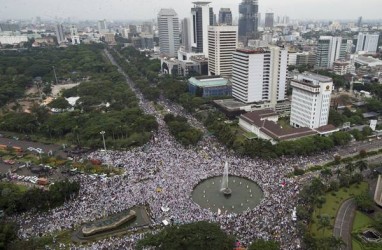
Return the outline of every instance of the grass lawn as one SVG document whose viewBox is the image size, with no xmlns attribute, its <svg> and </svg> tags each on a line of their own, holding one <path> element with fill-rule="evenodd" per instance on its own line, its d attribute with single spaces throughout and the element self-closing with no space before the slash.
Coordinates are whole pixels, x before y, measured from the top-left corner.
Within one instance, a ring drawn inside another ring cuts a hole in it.
<svg viewBox="0 0 382 250">
<path fill-rule="evenodd" d="M 365 182 L 361 182 L 363 183 L 353 185 L 348 188 L 342 188 L 337 192 L 330 192 L 326 193 L 325 197 L 326 201 L 322 206 L 322 208 L 315 208 L 315 209 L 312 215 L 313 222 L 311 223 L 310 228 L 312 235 L 317 238 L 328 237 L 332 235 L 332 228 L 333 228 L 337 211 L 342 203 L 343 202 L 348 199 L 364 192 L 368 190 L 368 184 Z M 319 227 L 318 220 L 319 216 L 325 214 L 330 215 L 330 221 L 331 227 L 324 230 L 320 229 L 319 231 L 318 228 Z"/>
<path fill-rule="evenodd" d="M 356 233 L 372 225 L 373 223 L 373 219 L 367 215 L 361 212 L 357 211 L 354 219 L 352 233 Z M 359 241 L 356 237 L 352 237 L 352 246 L 353 250 L 377 250 L 382 249 L 382 245 L 374 244 L 366 244 L 366 245 L 362 242 Z"/>
<path fill-rule="evenodd" d="M 369 226 L 372 225 L 373 221 L 373 219 L 359 211 L 356 211 L 356 213 L 353 224 L 353 229 L 352 231 L 354 232 Z"/>
</svg>

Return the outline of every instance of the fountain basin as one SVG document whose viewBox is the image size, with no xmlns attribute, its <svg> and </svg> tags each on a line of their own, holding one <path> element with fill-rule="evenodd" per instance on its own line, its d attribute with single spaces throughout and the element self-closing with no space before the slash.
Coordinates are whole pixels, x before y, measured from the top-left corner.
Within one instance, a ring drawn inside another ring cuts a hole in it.
<svg viewBox="0 0 382 250">
<path fill-rule="evenodd" d="M 193 201 L 203 208 L 208 209 L 213 212 L 218 212 L 219 210 L 223 213 L 241 213 L 248 209 L 252 209 L 258 205 L 264 197 L 263 192 L 257 183 L 247 178 L 236 176 L 229 176 L 228 181 L 229 190 L 226 195 L 221 187 L 222 175 L 206 179 L 197 184 L 192 192 L 192 197 Z"/>
</svg>

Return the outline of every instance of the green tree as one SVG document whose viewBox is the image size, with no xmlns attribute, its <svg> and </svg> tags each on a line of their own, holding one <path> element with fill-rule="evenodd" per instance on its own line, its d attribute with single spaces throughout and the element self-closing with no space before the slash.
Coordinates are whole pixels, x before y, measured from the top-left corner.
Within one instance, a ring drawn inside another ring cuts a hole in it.
<svg viewBox="0 0 382 250">
<path fill-rule="evenodd" d="M 271 240 L 267 241 L 262 239 L 258 239 L 252 243 L 248 248 L 248 250 L 278 250 L 280 249 L 280 245 L 278 242 Z"/>
<path fill-rule="evenodd" d="M 49 107 L 52 108 L 56 109 L 65 110 L 71 107 L 71 105 L 69 103 L 66 99 L 62 97 L 58 97 L 48 104 Z"/>
<path fill-rule="evenodd" d="M 318 222 L 318 227 L 319 231 L 321 229 L 323 230 L 323 234 L 325 233 L 325 229 L 327 229 L 330 225 L 330 216 L 326 214 L 322 214 L 324 215 L 320 215 Z"/>
<path fill-rule="evenodd" d="M 367 211 L 371 210 L 374 204 L 374 202 L 372 198 L 370 196 L 368 192 L 367 192 L 360 194 L 356 196 L 355 197 L 355 201 L 357 205 L 357 208 L 362 211 Z"/>
<path fill-rule="evenodd" d="M 150 234 L 148 235 L 137 243 L 137 249 L 143 249 L 146 247 L 154 247 L 155 249 L 172 250 L 208 250 L 212 249 L 227 250 L 232 249 L 234 242 L 234 238 L 231 236 L 223 232 L 217 224 L 202 221 L 193 223 L 176 226 L 170 226 L 165 228 L 157 234 Z"/>
</svg>

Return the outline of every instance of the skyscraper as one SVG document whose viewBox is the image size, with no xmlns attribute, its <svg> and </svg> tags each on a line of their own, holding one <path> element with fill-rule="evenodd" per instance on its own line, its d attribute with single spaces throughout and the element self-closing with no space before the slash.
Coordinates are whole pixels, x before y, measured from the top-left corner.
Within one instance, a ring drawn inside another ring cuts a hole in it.
<svg viewBox="0 0 382 250">
<path fill-rule="evenodd" d="M 230 78 L 232 75 L 232 60 L 233 52 L 235 52 L 237 46 L 237 42 L 238 26 L 225 26 L 210 26 L 208 29 L 208 63 L 209 75 L 219 75 Z"/>
<path fill-rule="evenodd" d="M 358 27 L 362 27 L 362 17 L 361 15 L 358 19 L 357 25 Z"/>
<path fill-rule="evenodd" d="M 317 47 L 316 58 L 316 62 L 315 67 L 318 68 L 332 68 L 334 61 L 338 60 L 339 59 L 345 59 L 347 46 L 347 41 L 341 37 L 323 36 L 322 35 L 319 39 Z"/>
<path fill-rule="evenodd" d="M 291 109 L 290 124 L 295 127 L 303 127 L 316 128 L 327 125 L 329 115 L 331 94 L 333 85 L 333 81 L 332 78 L 312 73 L 299 74 L 297 78 L 291 81 L 292 91 L 292 100 Z"/>
<path fill-rule="evenodd" d="M 191 40 L 192 52 L 203 53 L 207 56 L 208 52 L 208 26 L 213 24 L 213 10 L 209 6 L 210 2 L 193 2 L 194 6 L 191 10 L 192 27 L 191 32 Z"/>
<path fill-rule="evenodd" d="M 380 34 L 375 34 L 359 33 L 358 36 L 357 41 L 356 52 L 360 51 L 364 51 L 370 53 L 376 53 L 378 47 L 379 35 Z"/>
<path fill-rule="evenodd" d="M 285 100 L 288 53 L 286 49 L 274 46 L 266 49 L 261 48 L 254 50 L 237 49 L 233 54 L 232 88 L 232 96 L 245 103 L 264 102 L 270 102 L 272 107 L 276 106 L 277 102 Z"/>
<path fill-rule="evenodd" d="M 105 19 L 103 20 L 99 20 L 98 23 L 98 30 L 100 34 L 103 34 L 108 32 L 107 23 Z"/>
<path fill-rule="evenodd" d="M 265 16 L 265 27 L 268 28 L 273 28 L 274 24 L 274 13 L 266 13 Z"/>
<path fill-rule="evenodd" d="M 231 8 L 221 8 L 219 12 L 219 25 L 232 25 L 232 13 L 230 9 Z"/>
<path fill-rule="evenodd" d="M 160 51 L 161 53 L 170 57 L 175 57 L 179 48 L 180 44 L 179 37 L 179 19 L 176 12 L 172 9 L 161 9 L 158 15 L 158 21 L 159 41 Z"/>
<path fill-rule="evenodd" d="M 182 21 L 181 25 L 182 27 L 182 31 L 181 35 L 182 39 L 182 47 L 185 52 L 191 52 L 191 36 L 190 38 L 191 30 L 191 26 L 190 19 L 188 18 L 184 18 Z"/>
<path fill-rule="evenodd" d="M 249 39 L 256 38 L 258 29 L 258 0 L 243 0 L 241 4 L 239 6 L 239 36 L 240 40 L 244 42 L 246 44 L 248 40 Z"/>
<path fill-rule="evenodd" d="M 65 35 L 64 30 L 62 24 L 56 24 L 55 28 L 57 40 L 57 43 L 60 44 L 64 42 L 65 42 Z"/>
</svg>

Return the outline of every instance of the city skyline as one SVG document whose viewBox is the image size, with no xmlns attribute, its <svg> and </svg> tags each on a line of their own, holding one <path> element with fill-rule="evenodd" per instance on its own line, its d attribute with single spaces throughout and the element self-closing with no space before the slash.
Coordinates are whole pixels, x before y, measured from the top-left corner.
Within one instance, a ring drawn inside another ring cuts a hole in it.
<svg viewBox="0 0 382 250">
<path fill-rule="evenodd" d="M 190 16 L 190 10 L 193 5 L 191 1 L 164 0 L 160 1 L 150 0 L 139 1 L 125 0 L 111 0 L 107 1 L 93 0 L 86 0 L 78 1 L 68 0 L 64 2 L 55 0 L 40 0 L 36 3 L 32 1 L 20 0 L 2 0 L 2 5 L 4 7 L 0 9 L 0 16 L 2 20 L 11 19 L 23 19 L 34 18 L 38 16 L 44 19 L 65 18 L 71 18 L 81 20 L 105 19 L 112 20 L 142 20 L 155 19 L 157 14 L 161 8 L 173 8 L 181 18 Z M 333 0 L 324 0 L 320 1 L 316 0 L 307 2 L 303 0 L 291 0 L 286 2 L 282 2 L 274 0 L 259 0 L 259 13 L 272 12 L 277 16 L 289 16 L 293 19 L 326 19 L 331 20 L 352 19 L 356 20 L 360 15 L 367 19 L 381 19 L 379 11 L 382 7 L 382 2 L 378 0 L 369 0 L 367 5 L 359 1 Z M 217 14 L 220 8 L 231 8 L 234 20 L 238 18 L 238 7 L 242 0 L 211 0 L 211 5 L 214 9 L 214 13 Z"/>
</svg>

